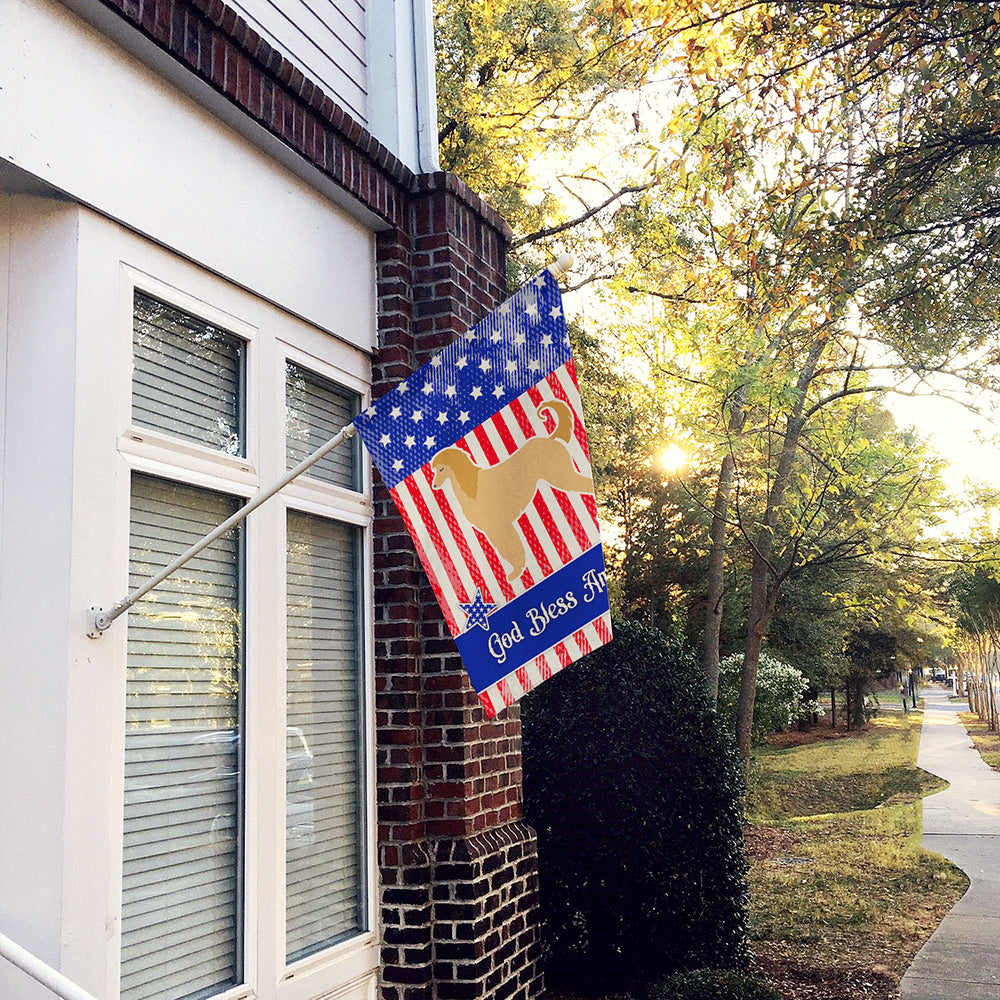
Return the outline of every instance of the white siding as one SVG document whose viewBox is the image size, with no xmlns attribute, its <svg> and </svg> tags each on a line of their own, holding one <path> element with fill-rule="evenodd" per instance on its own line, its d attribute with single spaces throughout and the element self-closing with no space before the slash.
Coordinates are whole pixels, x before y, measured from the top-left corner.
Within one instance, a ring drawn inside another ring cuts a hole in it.
<svg viewBox="0 0 1000 1000">
<path fill-rule="evenodd" d="M 0 50 L 8 57 L 0 67 L 0 157 L 70 196 L 359 347 L 375 347 L 374 238 L 372 232 L 242 136 L 53 0 L 6 0 L 0 4 Z"/>
<path fill-rule="evenodd" d="M 432 9 L 431 0 L 228 0 L 253 28 L 309 79 L 313 81 L 415 173 L 439 170 Z"/>
<path fill-rule="evenodd" d="M 53 203 L 27 220 L 13 212 L 10 198 L 0 197 L 0 224 L 10 251 L 9 262 L 0 258 L 0 348 L 5 357 L 6 375 L 0 397 L 3 403 L 0 484 L 0 633 L 0 818 L 0 930 L 47 963 L 59 969 L 62 928 L 68 687 L 65 665 L 70 648 L 70 537 L 72 517 L 73 440 L 65 432 L 74 418 L 76 260 L 73 247 L 78 236 L 74 214 Z M 8 963 L 0 959 L 0 997 L 22 1000 L 51 1000 L 51 994 Z"/>
<path fill-rule="evenodd" d="M 232 6 L 241 13 L 255 30 L 338 103 L 362 125 L 368 125 L 367 71 L 365 53 L 366 10 L 362 0 L 233 0 Z"/>
</svg>

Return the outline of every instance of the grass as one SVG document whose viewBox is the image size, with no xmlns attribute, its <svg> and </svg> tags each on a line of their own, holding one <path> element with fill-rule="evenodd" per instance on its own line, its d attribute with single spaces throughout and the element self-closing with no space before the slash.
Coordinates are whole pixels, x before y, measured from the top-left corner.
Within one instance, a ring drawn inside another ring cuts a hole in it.
<svg viewBox="0 0 1000 1000">
<path fill-rule="evenodd" d="M 950 863 L 921 849 L 922 796 L 947 787 L 945 782 L 915 767 L 920 728 L 920 713 L 888 713 L 855 735 L 781 749 L 763 748 L 755 757 L 748 800 L 752 934 L 756 951 L 767 958 L 845 969 L 872 968 L 897 982 L 917 950 L 968 885 L 966 877 Z"/>
<path fill-rule="evenodd" d="M 922 797 L 946 787 L 946 783 L 916 767 L 921 713 L 887 712 L 862 731 L 838 733 L 815 731 L 800 745 L 761 747 L 754 756 L 747 806 L 749 820 L 746 828 L 755 973 L 746 982 L 723 989 L 721 982 L 703 984 L 708 993 L 699 992 L 679 977 L 657 988 L 653 1000 L 710 996 L 717 1000 L 743 1000 L 757 996 L 761 981 L 793 1000 L 896 1000 L 899 980 L 924 941 L 967 888 L 967 877 L 948 862 L 921 849 Z M 636 1000 L 636 995 L 603 993 L 602 1000 Z M 577 995 L 549 993 L 544 1000 L 581 1000 Z M 1000 757 L 1000 737 L 991 736 Z"/>
<path fill-rule="evenodd" d="M 974 745 L 980 754 L 985 763 L 995 770 L 1000 771 L 1000 734 L 989 731 L 987 724 L 982 721 L 976 713 L 971 712 L 959 713 L 960 719 L 968 731 Z"/>
</svg>

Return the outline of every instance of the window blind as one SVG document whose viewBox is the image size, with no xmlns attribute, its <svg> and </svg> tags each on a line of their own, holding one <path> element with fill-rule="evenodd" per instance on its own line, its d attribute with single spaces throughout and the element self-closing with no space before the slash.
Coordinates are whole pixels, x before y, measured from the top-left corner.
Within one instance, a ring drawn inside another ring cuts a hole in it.
<svg viewBox="0 0 1000 1000">
<path fill-rule="evenodd" d="M 360 610 L 360 529 L 290 510 L 287 517 L 287 658 L 287 742 L 286 955 L 289 963 L 366 929 L 366 901 L 364 844 L 362 658 Z"/>
<path fill-rule="evenodd" d="M 288 361 L 286 365 L 286 422 L 287 468 L 292 468 L 336 434 L 360 412 L 360 395 Z M 355 439 L 331 452 L 308 470 L 308 475 L 337 486 L 356 491 L 362 489 L 359 439 Z"/>
<path fill-rule="evenodd" d="M 126 735 L 121 1000 L 195 1000 L 242 980 L 241 936 L 242 815 L 241 688 L 242 607 L 239 533 L 237 528 L 198 555 L 136 605 L 129 613 L 126 694 Z M 239 506 L 234 498 L 138 474 L 133 477 L 130 586 L 139 584 L 223 520 Z"/>
<path fill-rule="evenodd" d="M 243 342 L 234 335 L 202 321 L 137 290 L 134 297 L 133 359 L 133 420 L 137 423 L 234 455 L 243 455 Z"/>
</svg>

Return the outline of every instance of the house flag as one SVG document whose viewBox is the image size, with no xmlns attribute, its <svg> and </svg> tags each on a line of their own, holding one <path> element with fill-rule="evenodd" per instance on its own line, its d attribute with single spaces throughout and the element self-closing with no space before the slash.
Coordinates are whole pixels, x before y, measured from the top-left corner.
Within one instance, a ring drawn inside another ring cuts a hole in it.
<svg viewBox="0 0 1000 1000">
<path fill-rule="evenodd" d="M 546 270 L 356 418 L 354 423 L 406 523 L 468 673 L 486 713 L 490 717 L 575 660 L 611 640 L 610 614 L 604 561 L 580 397 L 558 285 Z"/>
</svg>

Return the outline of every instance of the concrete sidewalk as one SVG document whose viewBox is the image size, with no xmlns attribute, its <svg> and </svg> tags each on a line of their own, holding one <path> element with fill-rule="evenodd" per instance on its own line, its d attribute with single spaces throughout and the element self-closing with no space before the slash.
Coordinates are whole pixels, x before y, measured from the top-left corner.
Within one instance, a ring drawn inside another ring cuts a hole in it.
<svg viewBox="0 0 1000 1000">
<path fill-rule="evenodd" d="M 983 763 L 956 714 L 967 709 L 966 703 L 949 703 L 947 692 L 933 688 L 924 690 L 925 708 L 917 765 L 949 781 L 950 788 L 923 800 L 923 843 L 926 848 L 950 859 L 970 877 L 971 886 L 922 948 L 901 982 L 900 1000 L 997 1000 L 1000 996 L 1000 775 Z"/>
</svg>

